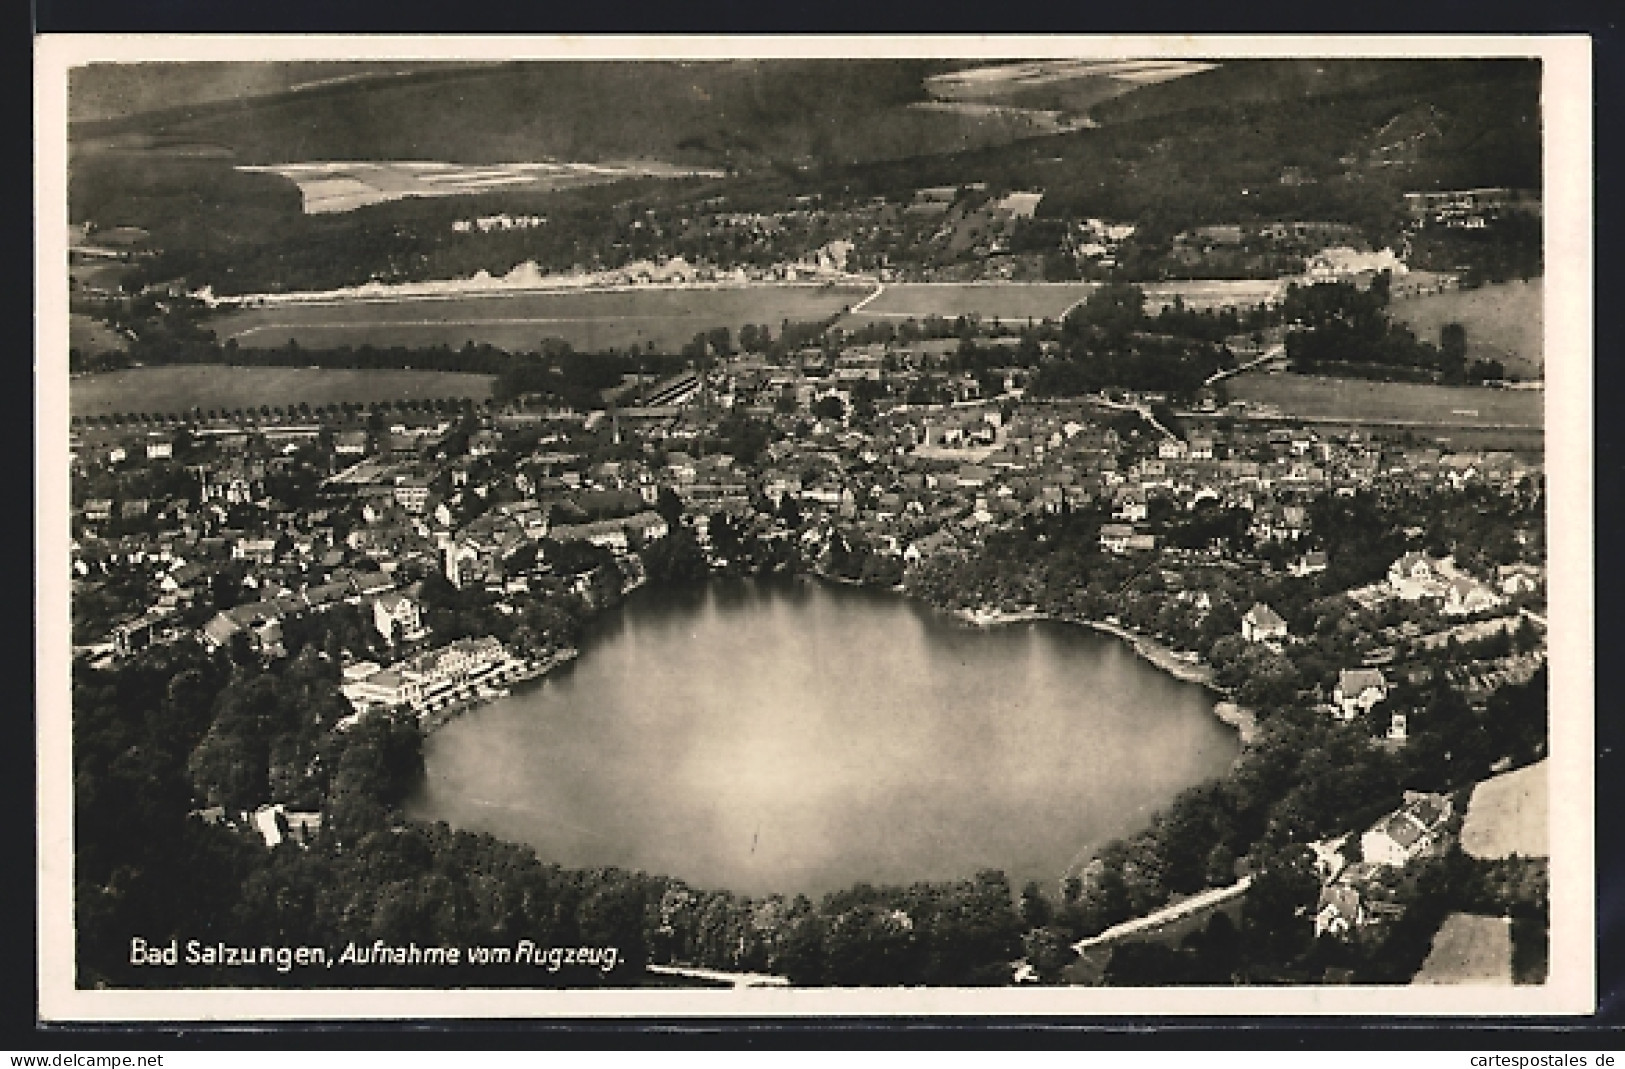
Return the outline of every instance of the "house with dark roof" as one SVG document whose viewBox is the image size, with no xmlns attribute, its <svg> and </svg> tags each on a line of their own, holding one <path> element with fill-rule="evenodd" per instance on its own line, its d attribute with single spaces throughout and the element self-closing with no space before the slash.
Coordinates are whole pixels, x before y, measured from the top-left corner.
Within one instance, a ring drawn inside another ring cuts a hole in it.
<svg viewBox="0 0 1625 1069">
<path fill-rule="evenodd" d="M 380 595 L 395 588 L 395 580 L 384 572 L 358 572 L 351 574 L 350 583 L 356 597 L 363 598 Z"/>
<path fill-rule="evenodd" d="M 1122 553 L 1127 552 L 1130 542 L 1134 537 L 1136 533 L 1133 527 L 1128 524 L 1103 524 L 1099 531 L 1099 540 L 1101 548 L 1114 553 Z"/>
<path fill-rule="evenodd" d="M 1300 578 L 1326 571 L 1329 564 L 1328 555 L 1323 551 L 1309 551 L 1302 557 L 1288 565 L 1289 574 Z"/>
<path fill-rule="evenodd" d="M 200 636 L 206 645 L 215 648 L 225 648 L 238 633 L 247 634 L 251 645 L 260 652 L 277 653 L 281 647 L 281 623 L 285 612 L 274 602 L 267 601 L 240 605 L 219 612 L 202 626 Z"/>
<path fill-rule="evenodd" d="M 1367 712 L 1386 699 L 1388 692 L 1386 680 L 1381 671 L 1373 668 L 1342 669 L 1333 693 L 1333 701 L 1338 711 L 1338 718 L 1346 721 L 1363 712 Z"/>
<path fill-rule="evenodd" d="M 1284 619 L 1268 606 L 1262 603 L 1255 603 L 1243 617 L 1241 623 L 1241 634 L 1246 641 L 1253 642 L 1285 638 L 1288 633 L 1288 627 Z"/>
</svg>

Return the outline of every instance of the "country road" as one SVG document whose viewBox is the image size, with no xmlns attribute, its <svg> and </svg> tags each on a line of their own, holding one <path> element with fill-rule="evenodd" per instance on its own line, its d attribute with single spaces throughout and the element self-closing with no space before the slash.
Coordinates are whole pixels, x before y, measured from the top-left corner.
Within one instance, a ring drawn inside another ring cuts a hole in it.
<svg viewBox="0 0 1625 1069">
<path fill-rule="evenodd" d="M 865 307 L 884 293 L 886 288 L 884 283 L 877 281 L 875 289 L 848 310 L 848 314 L 856 314 L 862 311 Z"/>
<path fill-rule="evenodd" d="M 1149 404 L 1144 404 L 1113 401 L 1101 395 L 1089 395 L 1082 398 L 1089 403 L 1119 411 L 1133 411 L 1168 439 L 1177 440 L 1178 436 L 1157 421 Z"/>
<path fill-rule="evenodd" d="M 1098 934 L 1073 944 L 1075 950 L 1081 953 L 1093 947 L 1109 943 L 1126 936 L 1158 927 L 1245 893 L 1254 881 L 1249 874 L 1230 886 L 1208 890 L 1141 917 L 1135 918 L 1112 927 Z"/>
<path fill-rule="evenodd" d="M 1285 354 L 1285 344 L 1276 344 L 1254 360 L 1230 369 L 1221 370 L 1208 377 L 1204 382 L 1203 386 L 1211 386 L 1227 378 L 1244 373 Z"/>
</svg>

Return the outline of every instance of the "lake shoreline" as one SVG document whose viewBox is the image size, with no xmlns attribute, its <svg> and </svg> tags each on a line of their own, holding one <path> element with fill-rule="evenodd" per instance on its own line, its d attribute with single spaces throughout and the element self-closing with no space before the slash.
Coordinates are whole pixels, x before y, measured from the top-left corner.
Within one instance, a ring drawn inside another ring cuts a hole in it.
<svg viewBox="0 0 1625 1069">
<path fill-rule="evenodd" d="M 967 624 L 982 628 L 1025 622 L 1048 621 L 1088 628 L 1120 640 L 1138 657 L 1180 682 L 1200 686 L 1216 699 L 1211 712 L 1222 724 L 1235 730 L 1243 750 L 1253 744 L 1260 730 L 1252 710 L 1233 701 L 1231 691 L 1214 683 L 1212 667 L 1199 658 L 1185 656 L 1157 640 L 1114 622 L 1046 612 L 1035 608 L 1008 610 L 985 606 L 945 610 L 909 593 L 904 585 L 880 586 L 851 578 L 833 575 L 815 569 L 795 574 L 846 588 L 879 590 L 944 611 Z M 482 695 L 421 718 L 424 735 L 430 734 L 467 711 L 493 700 Z M 542 661 L 518 683 L 528 683 L 544 677 L 561 664 L 573 662 L 583 651 L 571 646 Z M 645 581 L 632 584 L 623 594 L 645 587 Z M 620 611 L 625 600 L 602 611 Z M 711 574 L 705 581 L 706 586 L 722 576 Z"/>
<path fill-rule="evenodd" d="M 1189 659 L 1166 645 L 1114 622 L 1044 612 L 1035 608 L 1014 610 L 980 607 L 953 610 L 952 615 L 974 626 L 985 627 L 1044 620 L 1086 627 L 1121 640 L 1139 657 L 1177 680 L 1202 687 L 1220 700 L 1215 703 L 1213 713 L 1220 722 L 1236 730 L 1244 749 L 1256 740 L 1259 728 L 1253 711 L 1234 702 L 1229 691 L 1213 681 L 1212 667 L 1200 659 Z"/>
<path fill-rule="evenodd" d="M 1043 629 L 1047 634 L 1037 650 L 1029 650 L 1027 640 L 1013 633 L 987 643 L 977 641 L 974 633 L 966 632 L 957 620 L 948 620 L 941 611 L 920 612 L 923 600 L 888 586 L 876 586 L 876 590 L 889 594 L 904 593 L 902 598 L 879 598 L 860 591 L 866 584 L 832 581 L 827 585 L 819 583 L 823 590 L 817 594 L 816 605 L 822 606 L 832 594 L 838 597 L 831 605 L 844 607 L 841 611 L 858 614 L 865 623 L 859 626 L 873 626 L 866 623 L 872 619 L 892 621 L 883 627 L 860 632 L 866 637 L 858 638 L 844 629 L 830 633 L 831 620 L 842 621 L 845 617 L 831 617 L 823 608 L 809 615 L 803 611 L 807 606 L 803 595 L 794 594 L 795 587 L 822 577 L 803 571 L 799 580 L 789 576 L 770 578 L 755 597 L 745 593 L 759 581 L 750 580 L 743 584 L 724 576 L 713 577 L 724 579 L 722 583 L 704 582 L 669 590 L 671 597 L 668 604 L 667 590 L 652 591 L 663 595 L 647 603 L 633 603 L 630 598 L 626 604 L 613 607 L 606 606 L 604 612 L 593 614 L 610 625 L 601 635 L 596 627 L 589 627 L 580 645 L 582 662 L 593 666 L 585 676 L 572 673 L 566 689 L 552 695 L 549 687 L 546 694 L 540 689 L 533 690 L 526 699 L 523 692 L 516 691 L 515 701 L 496 703 L 498 710 L 491 734 L 482 728 L 474 733 L 484 740 L 481 744 L 471 743 L 465 724 L 449 737 L 436 736 L 440 755 L 437 763 L 431 759 L 430 772 L 435 784 L 433 792 L 421 795 L 413 805 L 427 807 L 413 813 L 419 819 L 441 819 L 459 827 L 477 827 L 509 840 L 529 843 L 541 852 L 541 856 L 554 858 L 560 865 L 588 864 L 570 852 L 581 846 L 571 838 L 572 832 L 535 832 L 527 830 L 526 817 L 507 812 L 493 813 L 492 808 L 503 809 L 490 798 L 506 799 L 507 795 L 493 795 L 490 783 L 505 782 L 512 775 L 525 782 L 528 775 L 522 762 L 510 769 L 511 758 L 496 759 L 492 755 L 499 751 L 506 753 L 512 748 L 505 744 L 491 749 L 492 738 L 528 738 L 532 735 L 551 739 L 550 745 L 557 746 L 556 736 L 570 740 L 569 747 L 579 747 L 583 753 L 597 753 L 604 748 L 602 743 L 576 742 L 576 735 L 583 732 L 588 736 L 597 736 L 609 728 L 596 727 L 590 718 L 582 720 L 573 715 L 560 722 L 562 726 L 548 728 L 526 727 L 533 719 L 520 706 L 529 707 L 536 702 L 544 703 L 533 708 L 539 712 L 544 709 L 579 708 L 600 700 L 596 694 L 617 695 L 618 680 L 637 680 L 640 674 L 632 670 L 631 665 L 638 662 L 626 660 L 629 655 L 621 626 L 617 618 L 608 614 L 618 609 L 624 613 L 630 611 L 639 621 L 648 615 L 659 627 L 651 627 L 646 620 L 643 632 L 633 634 L 635 641 L 630 656 L 646 659 L 641 663 L 649 664 L 646 658 L 655 655 L 657 636 L 669 632 L 674 635 L 681 633 L 680 647 L 696 651 L 691 656 L 710 666 L 709 673 L 714 682 L 706 686 L 718 692 L 719 708 L 741 709 L 762 707 L 757 691 L 746 681 L 737 685 L 728 681 L 729 665 L 746 662 L 729 654 L 718 660 L 718 649 L 734 650 L 736 646 L 714 647 L 702 640 L 700 646 L 689 646 L 698 635 L 710 633 L 703 630 L 691 632 L 692 623 L 684 622 L 674 624 L 663 622 L 660 614 L 682 613 L 704 606 L 711 606 L 713 597 L 720 597 L 713 608 L 731 618 L 740 609 L 772 605 L 777 614 L 800 613 L 810 624 L 815 623 L 825 628 L 825 637 L 836 634 L 847 635 L 845 653 L 838 655 L 834 664 L 840 665 L 840 657 L 862 658 L 864 664 L 853 664 L 850 672 L 836 671 L 835 676 L 847 679 L 872 676 L 883 678 L 895 677 L 901 669 L 892 664 L 887 636 L 894 634 L 899 626 L 910 637 L 917 631 L 927 639 L 929 648 L 936 650 L 939 658 L 952 662 L 953 671 L 957 672 L 965 657 L 974 655 L 973 662 L 983 664 L 985 671 L 976 678 L 980 681 L 976 686 L 952 684 L 948 689 L 951 695 L 969 694 L 985 683 L 989 688 L 983 696 L 984 700 L 972 702 L 981 717 L 992 717 L 995 723 L 1002 723 L 998 694 L 1008 689 L 1005 685 L 992 682 L 998 679 L 1000 672 L 1011 672 L 1010 684 L 1024 689 L 1027 685 L 1023 670 L 1028 664 L 1027 657 L 1043 654 L 1065 675 L 1051 679 L 1051 672 L 1039 671 L 1034 677 L 1034 700 L 1039 703 L 1034 707 L 1050 710 L 1042 714 L 1050 719 L 1069 741 L 1061 750 L 1068 754 L 1079 755 L 1094 751 L 1098 746 L 1117 745 L 1128 747 L 1135 753 L 1126 760 L 1125 768 L 1143 768 L 1143 775 L 1131 774 L 1133 782 L 1124 782 L 1125 793 L 1136 800 L 1145 795 L 1143 802 L 1127 802 L 1128 809 L 1138 812 L 1163 807 L 1181 788 L 1223 774 L 1236 752 L 1235 735 L 1206 716 L 1211 710 L 1211 700 L 1204 701 L 1204 696 L 1180 687 L 1166 673 L 1150 672 L 1136 664 L 1136 658 L 1125 658 L 1114 652 L 1109 644 L 1088 639 L 1075 630 L 1070 636 L 1063 630 Z M 1042 843 L 1045 850 L 1056 843 L 1054 866 L 1042 865 L 1029 872 L 1016 866 L 1023 878 L 1036 878 L 1047 887 L 1064 872 L 1081 844 L 1135 831 L 1139 825 L 1130 813 L 1127 823 L 1119 828 L 1117 809 L 1126 804 L 1115 800 L 1123 796 L 1124 792 L 1111 793 L 1106 786 L 1090 786 L 1091 780 L 1098 784 L 1107 769 L 1098 768 L 1080 781 L 1075 777 L 1057 782 L 1053 790 L 1042 790 L 1042 804 L 1035 810 L 1045 815 L 1044 825 L 1047 830 L 1036 832 L 1036 842 Z M 918 694 L 912 699 L 905 699 L 901 705 L 883 696 L 872 696 L 868 686 L 861 686 L 855 692 L 848 683 L 837 701 L 842 716 L 860 722 L 872 717 L 872 710 L 876 708 L 913 710 L 918 703 Z M 777 651 L 776 656 L 802 656 L 793 642 L 786 646 L 784 629 L 776 627 L 762 631 L 760 640 L 749 634 L 738 640 L 745 645 L 738 648 L 757 648 L 757 644 L 764 644 L 760 648 Z M 953 745 L 955 752 L 966 750 L 979 753 L 982 743 L 973 740 L 993 740 L 1012 741 L 999 733 L 1004 729 L 989 727 L 987 736 L 979 730 L 963 736 L 952 732 L 942 737 L 959 739 Z M 1072 796 L 1080 788 L 1085 796 L 1094 799 L 1089 805 L 1087 818 L 1079 818 L 1069 811 L 1064 818 L 1058 810 L 1059 799 Z M 923 729 L 920 724 L 910 719 L 911 714 L 884 718 L 887 723 L 896 725 L 882 741 L 899 742 L 898 738 Z M 714 885 L 735 889 L 753 886 L 727 875 L 707 875 L 699 871 L 685 875 L 699 885 L 709 886 Z M 1094 722 L 1086 717 L 1096 705 L 1110 714 L 1101 730 L 1112 733 L 1117 742 L 1107 743 L 1090 735 L 1087 725 Z M 1046 768 L 1053 764 L 1058 768 L 1070 768 L 1075 771 L 1098 764 L 1098 760 L 1078 756 L 1043 758 Z M 496 767 L 503 770 L 499 776 L 483 773 L 488 779 L 467 779 L 466 774 L 476 756 L 479 761 L 496 760 Z M 1155 735 L 1144 735 L 1149 728 L 1145 725 L 1135 726 L 1132 719 L 1124 721 L 1129 709 L 1141 707 L 1136 702 L 1144 703 L 1144 715 L 1158 725 Z M 556 823 L 570 818 L 570 806 L 560 798 L 545 803 L 555 815 L 548 819 Z M 466 781 L 469 789 L 483 801 L 461 805 L 454 800 L 460 795 L 456 783 Z M 723 752 L 735 744 L 733 734 L 712 738 L 708 745 L 713 748 L 721 746 Z M 782 892 L 804 889 L 798 881 L 772 884 L 771 891 Z M 630 707 L 643 708 L 654 698 L 635 690 Z M 929 686 L 940 686 L 945 678 L 959 678 L 951 673 L 947 677 L 934 674 L 919 676 Z M 1069 835 L 1058 835 L 1065 824 L 1071 819 L 1080 819 L 1082 823 Z M 933 726 L 929 732 L 939 732 L 946 725 L 958 721 L 926 718 Z M 927 877 L 916 874 L 898 874 L 890 877 L 894 879 L 931 878 L 950 878 L 945 874 Z M 667 863 L 657 864 L 650 862 L 653 871 L 684 871 Z M 1166 794 L 1150 794 L 1157 789 L 1151 784 L 1166 781 L 1172 782 Z M 911 641 L 898 647 L 898 657 L 908 660 L 906 651 L 914 649 Z M 544 804 L 537 800 L 548 796 L 545 792 L 540 796 L 524 795 L 526 805 Z M 780 841 L 767 834 L 775 829 L 771 825 L 763 834 L 763 842 L 771 844 Z M 1180 778 L 1180 773 L 1166 771 L 1187 767 L 1194 771 L 1185 778 Z M 605 710 L 620 708 L 612 702 L 625 700 L 606 698 Z M 962 755 L 978 769 L 981 758 Z M 944 696 L 945 704 L 957 707 L 958 699 Z M 601 646 L 601 639 L 616 638 L 617 644 Z M 787 678 L 793 683 L 800 677 L 795 674 L 802 669 L 796 668 Z M 602 759 L 601 755 L 590 762 L 583 760 L 582 766 L 595 765 Z M 852 879 L 874 879 L 873 874 L 859 874 Z M 1134 679 L 1128 689 L 1120 689 L 1120 682 Z M 995 841 L 1009 832 L 1000 831 L 991 834 Z M 1031 744 L 1032 740 L 1026 736 L 1020 736 L 1021 745 Z M 830 886 L 842 887 L 851 881 L 843 879 Z M 606 713 L 605 725 L 615 722 L 614 717 Z M 978 827 L 973 820 L 962 825 L 967 828 Z M 661 690 L 661 694 L 669 697 L 677 691 Z M 1102 696 L 1095 698 L 1079 697 L 1097 692 Z M 449 800 L 446 806 L 439 805 L 436 798 Z M 1106 698 L 1107 693 L 1118 695 L 1121 700 Z M 608 689 L 600 693 L 599 686 L 607 682 Z M 952 636 L 954 631 L 960 631 L 963 636 L 957 639 Z M 725 595 L 712 595 L 717 590 L 730 592 Z M 880 692 L 888 689 L 877 682 L 876 687 Z M 1063 678 L 1069 681 L 1063 685 L 1056 681 Z M 896 754 L 900 757 L 906 752 L 898 749 Z M 752 828 L 744 833 L 748 836 L 754 834 Z M 755 679 L 764 678 L 758 670 Z M 1183 744 L 1186 739 L 1193 740 L 1190 745 Z M 998 823 L 997 827 L 1004 828 L 1008 824 Z M 811 588 L 803 587 L 810 594 L 814 593 Z M 1135 687 L 1150 688 L 1138 692 Z M 590 852 L 581 854 L 581 858 L 587 858 Z M 918 754 L 917 748 L 906 751 Z M 632 631 L 636 633 L 636 626 L 629 625 Z M 1101 680 L 1112 680 L 1108 686 Z M 871 707 L 870 700 L 880 704 Z M 635 835 L 628 842 L 638 841 Z M 869 651 L 869 656 L 862 656 L 865 650 Z M 609 660 L 600 662 L 601 655 Z M 1177 747 L 1166 750 L 1164 745 Z M 1030 860 L 1023 856 L 1025 865 Z M 479 756 L 483 746 L 484 756 Z M 1011 659 L 1019 654 L 1019 660 Z M 1180 715 L 1174 716 L 1176 708 Z M 844 627 L 842 623 L 833 626 Z"/>
</svg>

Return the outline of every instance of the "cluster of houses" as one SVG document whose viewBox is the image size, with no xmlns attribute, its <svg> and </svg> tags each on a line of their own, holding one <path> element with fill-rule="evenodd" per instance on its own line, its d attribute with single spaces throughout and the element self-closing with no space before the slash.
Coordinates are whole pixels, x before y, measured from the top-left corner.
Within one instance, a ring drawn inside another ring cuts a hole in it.
<svg viewBox="0 0 1625 1069">
<path fill-rule="evenodd" d="M 1444 617 L 1472 617 L 1472 621 L 1428 635 L 1411 625 L 1398 637 L 1408 636 L 1415 650 L 1439 649 L 1452 640 L 1464 643 L 1513 631 L 1526 615 L 1516 612 L 1503 616 L 1486 616 L 1504 606 L 1507 598 L 1496 592 L 1492 585 L 1457 571 L 1450 559 L 1437 560 L 1413 551 L 1394 561 L 1387 578 L 1392 597 L 1409 601 L 1432 598 Z M 1335 720 L 1346 723 L 1368 716 L 1391 696 L 1392 686 L 1381 665 L 1395 660 L 1396 646 L 1377 646 L 1368 653 L 1365 665 L 1341 669 L 1324 710 Z M 1451 681 L 1473 702 L 1478 703 L 1503 686 L 1527 682 L 1544 661 L 1544 651 L 1536 649 L 1509 655 L 1501 660 L 1454 666 Z M 1255 603 L 1242 617 L 1240 631 L 1245 642 L 1265 644 L 1279 653 L 1290 636 L 1287 622 L 1267 604 Z M 1532 565 L 1501 566 L 1497 573 L 1508 597 L 1537 590 L 1544 582 L 1544 570 Z M 1409 717 L 1404 710 L 1390 712 L 1385 737 L 1391 743 L 1403 743 L 1408 739 Z"/>
<path fill-rule="evenodd" d="M 1403 194 L 1404 209 L 1414 226 L 1432 225 L 1452 229 L 1476 230 L 1485 228 L 1498 219 L 1511 215 L 1539 216 L 1543 210 L 1539 192 L 1501 187 L 1485 187 L 1457 190 L 1416 191 Z"/>
<path fill-rule="evenodd" d="M 75 576 L 93 582 L 112 558 L 163 560 L 160 596 L 108 638 L 123 653 L 164 631 L 163 613 L 182 608 L 221 558 L 251 564 L 252 601 L 207 623 L 204 639 L 219 646 L 244 631 L 256 646 L 275 648 L 279 620 L 337 598 L 376 597 L 392 572 L 444 574 L 456 587 L 476 585 L 521 595 L 549 566 L 529 549 L 542 541 L 592 543 L 623 556 L 666 533 L 666 520 L 651 509 L 665 487 L 678 494 L 703 539 L 710 516 L 722 511 L 749 525 L 764 499 L 780 511 L 789 497 L 818 540 L 835 524 L 909 565 L 974 539 L 990 525 L 1091 504 L 1109 507 L 1099 546 L 1114 555 L 1148 554 L 1163 549 L 1153 511 L 1176 518 L 1206 504 L 1249 512 L 1248 534 L 1259 542 L 1299 546 L 1290 569 L 1304 576 L 1326 569 L 1325 554 L 1308 542 L 1307 504 L 1318 494 L 1482 483 L 1509 491 L 1539 467 L 1513 454 L 1394 446 L 1358 432 L 1196 424 L 1187 436 L 1123 440 L 1090 404 L 895 406 L 862 431 L 846 417 L 813 421 L 760 403 L 786 384 L 812 401 L 847 386 L 779 366 L 761 378 L 742 360 L 708 383 L 719 408 L 742 406 L 784 431 L 748 469 L 730 456 L 697 448 L 712 418 L 689 407 L 611 416 L 615 439 L 634 434 L 648 447 L 638 459 L 595 460 L 568 426 L 544 414 L 494 415 L 447 456 L 451 422 L 431 414 L 401 417 L 381 431 L 339 430 L 331 435 L 333 472 L 324 477 L 322 507 L 294 511 L 268 498 L 266 486 L 298 462 L 264 435 L 222 429 L 186 460 L 196 487 L 194 498 L 85 498 L 76 512 Z M 1541 581 L 1530 565 L 1480 579 L 1445 561 L 1412 555 L 1396 563 L 1380 597 L 1436 601 L 1446 615 L 1473 618 Z M 126 552 L 113 517 L 132 505 L 150 517 L 148 533 Z M 496 471 L 486 461 L 537 422 L 554 428 Z M 85 443 L 78 461 L 122 471 L 109 446 Z M 1245 632 L 1272 641 L 1279 623 L 1255 618 Z M 257 530 L 228 526 L 246 510 L 259 516 Z M 911 357 L 889 345 L 880 359 L 902 367 Z M 340 574 L 367 560 L 369 570 Z"/>
<path fill-rule="evenodd" d="M 408 596 L 394 592 L 394 579 L 382 572 L 353 572 L 344 579 L 306 586 L 299 591 L 289 591 L 264 599 L 237 605 L 217 612 L 198 630 L 198 637 L 208 648 L 227 649 L 239 634 L 245 636 L 254 651 L 271 656 L 282 655 L 282 625 L 286 620 L 314 612 L 320 613 L 340 603 L 367 607 L 383 639 L 392 643 L 416 641 L 424 635 L 418 607 Z"/>
<path fill-rule="evenodd" d="M 1423 553 L 1412 552 L 1395 561 L 1388 572 L 1387 581 L 1389 591 L 1393 597 L 1406 602 L 1428 600 L 1438 603 L 1441 612 L 1447 616 L 1470 616 L 1499 609 L 1506 600 L 1491 584 L 1460 571 L 1452 558 L 1434 559 Z"/>
<path fill-rule="evenodd" d="M 1442 794 L 1406 791 L 1403 804 L 1363 831 L 1310 845 L 1322 885 L 1313 920 L 1315 935 L 1348 938 L 1403 911 L 1386 894 L 1382 878 L 1419 858 L 1447 850 L 1459 825 L 1450 796 Z"/>
<path fill-rule="evenodd" d="M 990 529 L 1031 516 L 1095 506 L 1110 518 L 1099 527 L 1100 549 L 1152 561 L 1247 559 L 1252 547 L 1215 543 L 1199 550 L 1166 548 L 1167 525 L 1206 506 L 1245 512 L 1247 538 L 1289 551 L 1292 575 L 1317 575 L 1329 562 L 1313 540 L 1308 505 L 1324 494 L 1395 493 L 1479 484 L 1514 494 L 1540 467 L 1519 454 L 1396 444 L 1355 429 L 1324 431 L 1190 417 L 1186 434 L 1118 432 L 1113 409 L 1140 407 L 1154 398 L 1025 404 L 976 402 L 971 378 L 961 403 L 885 403 L 875 418 L 860 422 L 850 416 L 865 381 L 924 372 L 956 339 L 926 339 L 811 351 L 794 367 L 749 357 L 633 390 L 637 400 L 664 402 L 578 414 L 522 407 L 479 414 L 476 430 L 434 411 L 402 412 L 388 422 L 261 426 L 230 420 L 197 429 L 179 461 L 167 431 L 87 432 L 74 443 L 76 471 L 95 470 L 102 488 L 131 474 L 183 470 L 191 493 L 85 494 L 75 512 L 74 577 L 87 588 L 133 570 L 147 574 L 153 598 L 113 625 L 104 648 L 111 657 L 193 634 L 210 647 L 227 647 L 241 635 L 260 653 L 276 655 L 287 620 L 343 603 L 360 606 L 396 656 L 418 655 L 428 636 L 412 583 L 437 573 L 459 589 L 477 588 L 518 600 L 560 590 L 590 595 L 598 577 L 573 571 L 587 555 L 554 553 L 556 546 L 592 545 L 623 561 L 622 582 L 637 582 L 637 549 L 668 534 L 668 520 L 654 506 L 674 493 L 709 553 L 711 517 L 725 513 L 756 538 L 796 538 L 815 559 L 836 531 L 907 567 L 973 545 Z M 1453 561 L 1411 552 L 1395 562 L 1384 582 L 1350 595 L 1370 607 L 1389 601 L 1434 606 L 1445 617 L 1475 621 L 1542 587 L 1544 570 L 1533 564 L 1506 565 L 1492 575 L 1471 574 Z M 437 669 L 387 667 L 347 683 L 367 703 L 417 704 L 439 695 Z M 1380 663 L 1345 669 L 1330 703 L 1341 720 L 1371 713 L 1390 693 Z M 706 445 L 719 419 L 733 409 L 770 423 L 775 432 L 749 465 Z M 1242 638 L 1282 649 L 1291 640 L 1284 618 L 1260 603 L 1241 620 Z M 291 508 L 270 495 L 309 464 L 324 465 L 315 505 Z M 242 575 L 238 605 L 199 619 L 218 571 L 229 565 Z M 1528 669 L 1520 661 L 1465 685 L 1491 687 Z M 1393 713 L 1388 737 L 1404 741 L 1404 715 Z M 311 445 L 321 441 L 328 452 L 313 463 Z"/>
</svg>

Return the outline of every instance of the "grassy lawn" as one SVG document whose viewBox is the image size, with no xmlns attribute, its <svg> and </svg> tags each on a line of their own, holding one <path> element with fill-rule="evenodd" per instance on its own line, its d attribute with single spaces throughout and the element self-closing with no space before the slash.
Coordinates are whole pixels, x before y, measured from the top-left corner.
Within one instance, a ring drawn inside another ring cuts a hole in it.
<svg viewBox="0 0 1625 1069">
<path fill-rule="evenodd" d="M 278 347 L 292 338 L 304 347 L 461 345 L 470 340 L 514 351 L 535 351 L 544 338 L 562 338 L 581 353 L 650 345 L 658 352 L 676 353 L 699 332 L 725 327 L 736 333 L 746 323 L 767 324 L 777 336 L 784 321 L 812 321 L 833 315 L 867 295 L 869 288 L 846 286 L 763 285 L 722 288 L 674 288 L 573 292 L 522 292 L 378 301 L 354 301 L 255 308 L 229 312 L 210 323 L 222 341 L 234 337 L 244 347 Z"/>
<path fill-rule="evenodd" d="M 302 368 L 262 368 L 196 365 L 130 369 L 73 379 L 70 385 L 70 414 L 77 417 L 117 413 L 180 413 L 195 407 L 207 410 L 329 404 L 333 403 L 464 398 L 482 400 L 490 396 L 491 376 L 416 370 L 322 370 Z"/>
<path fill-rule="evenodd" d="M 1515 854 L 1525 857 L 1548 856 L 1547 762 L 1543 761 L 1484 781 L 1474 789 L 1462 827 L 1461 842 L 1464 852 L 1479 858 L 1503 858 Z"/>
<path fill-rule="evenodd" d="M 933 314 L 948 319 L 975 314 L 986 320 L 997 319 L 1019 323 L 1026 320 L 1059 319 L 1070 308 L 1087 297 L 1099 284 L 1087 282 L 986 282 L 978 283 L 889 283 L 877 298 L 841 321 L 849 329 L 880 319 L 921 321 Z M 1285 285 L 1277 280 L 1200 280 L 1142 284 L 1148 313 L 1154 313 L 1177 296 L 1194 309 L 1221 306 L 1252 306 L 1275 298 Z"/>
<path fill-rule="evenodd" d="M 1417 984 L 1458 984 L 1511 983 L 1512 940 L 1510 923 L 1504 918 L 1455 913 L 1447 917 L 1434 939 L 1431 951 L 1413 981 Z"/>
<path fill-rule="evenodd" d="M 1448 387 L 1425 384 L 1390 383 L 1289 374 L 1249 373 L 1226 382 L 1230 398 L 1277 406 L 1284 417 L 1470 427 L 1543 427 L 1543 390 L 1507 390 L 1479 387 Z"/>
<path fill-rule="evenodd" d="M 1500 360 L 1510 372 L 1525 378 L 1539 378 L 1543 372 L 1543 283 L 1541 279 L 1486 285 L 1478 289 L 1450 291 L 1392 303 L 1391 314 L 1411 328 L 1419 338 L 1437 344 L 1441 327 L 1457 321 L 1466 329 L 1469 358 Z"/>
</svg>

